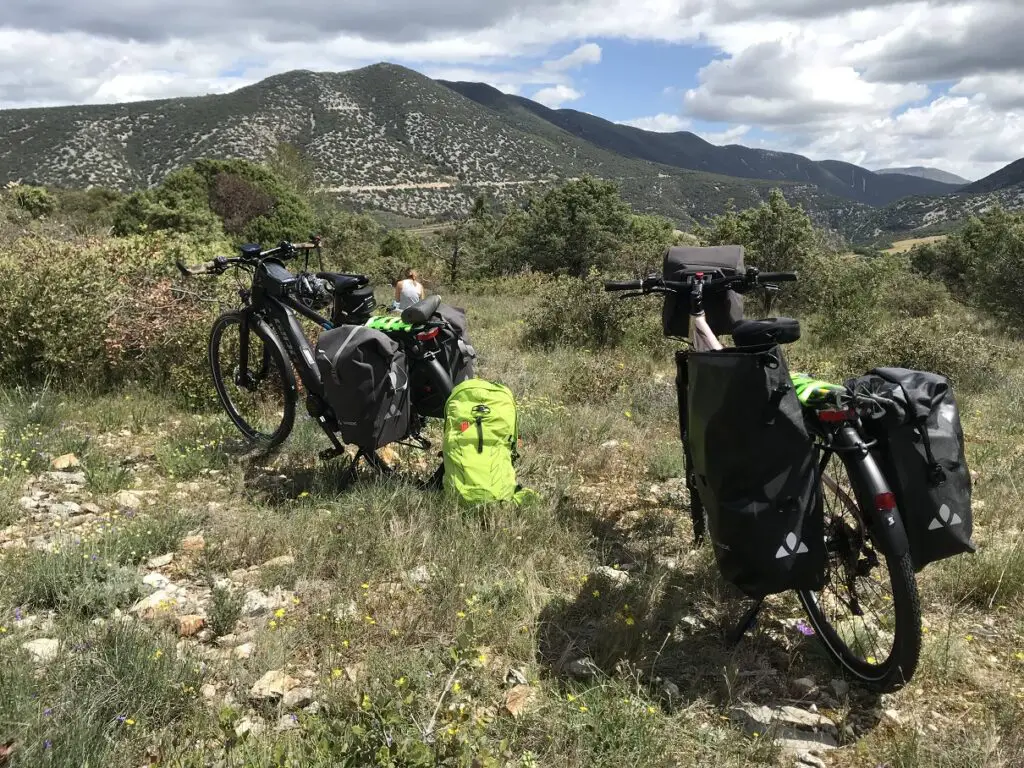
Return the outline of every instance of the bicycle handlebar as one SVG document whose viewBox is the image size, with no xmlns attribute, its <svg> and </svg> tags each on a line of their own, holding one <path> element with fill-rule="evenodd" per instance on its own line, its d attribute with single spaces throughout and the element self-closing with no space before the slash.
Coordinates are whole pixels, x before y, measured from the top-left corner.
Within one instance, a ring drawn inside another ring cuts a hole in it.
<svg viewBox="0 0 1024 768">
<path fill-rule="evenodd" d="M 606 292 L 639 290 L 645 294 L 655 291 L 682 292 L 688 291 L 700 277 L 703 282 L 703 290 L 711 292 L 717 289 L 721 290 L 742 284 L 748 289 L 760 284 L 797 281 L 798 277 L 795 272 L 762 272 L 750 267 L 745 273 L 717 278 L 708 278 L 705 272 L 697 271 L 686 274 L 687 279 L 683 281 L 665 280 L 661 275 L 651 275 L 640 280 L 626 281 L 604 281 L 604 287 Z"/>
<path fill-rule="evenodd" d="M 208 262 L 192 266 L 188 266 L 179 260 L 175 262 L 178 269 L 184 277 L 206 274 L 220 275 L 230 266 L 241 264 L 253 264 L 265 258 L 274 257 L 289 259 L 297 257 L 295 251 L 304 250 L 312 250 L 320 247 L 323 238 L 317 235 L 311 235 L 309 242 L 295 243 L 283 241 L 273 248 L 254 254 L 243 251 L 243 256 L 231 258 L 219 256 Z"/>
</svg>

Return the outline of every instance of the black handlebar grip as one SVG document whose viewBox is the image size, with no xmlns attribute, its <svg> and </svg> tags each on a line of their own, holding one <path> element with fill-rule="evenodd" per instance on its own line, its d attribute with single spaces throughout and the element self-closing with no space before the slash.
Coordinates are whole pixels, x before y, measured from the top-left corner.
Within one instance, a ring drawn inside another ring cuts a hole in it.
<svg viewBox="0 0 1024 768">
<path fill-rule="evenodd" d="M 188 268 L 184 263 L 177 259 L 175 263 L 178 269 L 183 276 L 190 276 L 190 272 Z"/>
<path fill-rule="evenodd" d="M 779 272 L 775 273 L 759 273 L 757 277 L 759 282 L 777 282 L 796 281 L 798 278 L 796 272 Z"/>
<path fill-rule="evenodd" d="M 642 289 L 642 281 L 605 281 L 604 285 L 606 292 L 615 291 L 639 290 Z"/>
</svg>

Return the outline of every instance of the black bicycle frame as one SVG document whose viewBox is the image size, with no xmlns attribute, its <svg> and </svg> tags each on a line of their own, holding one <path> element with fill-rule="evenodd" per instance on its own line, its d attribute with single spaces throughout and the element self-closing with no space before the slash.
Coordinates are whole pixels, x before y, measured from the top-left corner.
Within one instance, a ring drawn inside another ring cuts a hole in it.
<svg viewBox="0 0 1024 768">
<path fill-rule="evenodd" d="M 281 345 L 286 358 L 292 362 L 306 391 L 323 398 L 323 385 L 311 345 L 305 335 L 296 313 L 302 314 L 326 330 L 334 327 L 326 318 L 288 295 L 277 297 L 265 294 L 243 308 L 240 326 L 240 348 L 239 371 L 248 371 L 250 323 L 254 321 L 264 323 L 270 333 Z"/>
</svg>

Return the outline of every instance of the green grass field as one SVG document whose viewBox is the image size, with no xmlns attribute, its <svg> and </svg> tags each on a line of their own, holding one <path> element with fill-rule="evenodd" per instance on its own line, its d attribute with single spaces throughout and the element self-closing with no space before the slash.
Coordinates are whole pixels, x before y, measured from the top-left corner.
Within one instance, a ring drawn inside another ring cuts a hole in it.
<svg viewBox="0 0 1024 768">
<path fill-rule="evenodd" d="M 470 513 L 409 481 L 429 473 L 438 458 L 402 448 L 396 453 L 403 476 L 383 484 L 364 474 L 352 488 L 339 488 L 340 467 L 315 459 L 327 441 L 305 420 L 277 456 L 256 461 L 237 457 L 231 425 L 220 414 L 186 412 L 171 398 L 132 386 L 98 396 L 8 389 L 0 397 L 0 763 L 21 766 L 704 766 L 793 765 L 796 759 L 766 732 L 744 729 L 735 714 L 742 705 L 790 706 L 825 717 L 837 748 L 806 755 L 801 765 L 973 768 L 1024 763 L 1024 488 L 1024 379 L 1019 346 L 1008 347 L 990 387 L 961 397 L 975 489 L 977 553 L 930 567 L 920 576 L 926 628 L 924 658 L 914 682 L 897 695 L 878 697 L 844 684 L 815 641 L 796 630 L 800 606 L 789 596 L 772 597 L 756 629 L 734 648 L 722 637 L 747 604 L 718 577 L 709 548 L 694 551 L 682 483 L 672 360 L 664 347 L 587 353 L 570 347 L 541 351 L 519 345 L 530 297 L 445 296 L 468 311 L 471 337 L 481 356 L 479 374 L 509 384 L 521 405 L 523 446 L 520 480 L 543 496 L 535 507 Z M 795 361 L 828 361 L 833 351 L 803 339 L 791 352 Z"/>
</svg>

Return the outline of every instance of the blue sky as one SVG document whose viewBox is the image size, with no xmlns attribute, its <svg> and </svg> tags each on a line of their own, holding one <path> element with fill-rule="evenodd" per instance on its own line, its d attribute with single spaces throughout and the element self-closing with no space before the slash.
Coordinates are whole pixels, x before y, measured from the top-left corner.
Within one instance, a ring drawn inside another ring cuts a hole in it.
<svg viewBox="0 0 1024 768">
<path fill-rule="evenodd" d="M 1024 3 L 1019 0 L 486 0 L 292 0 L 288 3 L 210 0 L 6 0 L 0 6 L 0 107 L 127 101 L 229 91 L 290 69 L 341 71 L 382 61 L 403 63 L 431 76 L 482 81 L 556 106 L 569 107 L 653 130 L 691 130 L 716 143 L 735 142 L 877 167 L 926 164 L 976 179 L 1024 156 Z"/>
</svg>

